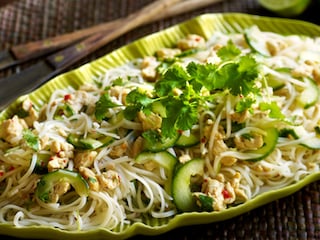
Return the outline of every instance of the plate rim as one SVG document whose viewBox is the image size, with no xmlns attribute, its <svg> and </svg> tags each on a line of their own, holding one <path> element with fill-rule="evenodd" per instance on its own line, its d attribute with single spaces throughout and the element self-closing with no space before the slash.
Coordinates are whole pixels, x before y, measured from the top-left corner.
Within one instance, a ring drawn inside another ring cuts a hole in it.
<svg viewBox="0 0 320 240">
<path fill-rule="evenodd" d="M 107 237 L 114 239 L 121 239 L 131 237 L 140 234 L 152 236 L 161 234 L 180 227 L 197 224 L 201 224 L 217 222 L 233 218 L 244 213 L 281 198 L 286 197 L 298 191 L 307 185 L 320 179 L 320 172 L 316 172 L 308 175 L 298 182 L 279 189 L 266 192 L 259 195 L 245 203 L 219 212 L 196 212 L 179 214 L 169 220 L 166 224 L 155 227 L 141 223 L 134 223 L 121 232 L 114 232 L 104 228 L 99 227 L 92 230 L 85 230 L 75 231 L 63 230 L 45 226 L 36 226 L 18 227 L 2 223 L 0 223 L 0 232 L 5 235 L 17 237 L 26 237 L 26 234 L 33 238 L 40 238 L 49 233 L 56 238 L 67 237 L 71 239 L 84 239 L 90 237 L 100 238 L 103 239 Z M 305 21 L 292 19 L 254 15 L 243 13 L 207 13 L 192 18 L 183 22 L 136 40 L 109 53 L 95 60 L 85 64 L 71 71 L 62 74 L 54 78 L 48 83 L 31 93 L 35 96 L 46 89 L 51 87 L 63 80 L 72 77 L 77 74 L 84 75 L 87 71 L 91 72 L 90 68 L 98 66 L 108 58 L 112 58 L 115 54 L 123 52 L 138 45 L 144 41 L 149 41 L 165 33 L 186 27 L 191 24 L 196 24 L 200 25 L 209 19 L 222 22 L 228 19 L 245 19 L 242 21 L 255 21 L 266 22 L 282 24 L 287 24 L 309 28 L 320 37 L 320 26 Z M 0 113 L 0 122 L 8 117 L 22 100 L 31 94 L 27 94 L 19 98 L 7 107 L 5 110 Z M 205 28 L 200 31 L 206 31 Z"/>
</svg>

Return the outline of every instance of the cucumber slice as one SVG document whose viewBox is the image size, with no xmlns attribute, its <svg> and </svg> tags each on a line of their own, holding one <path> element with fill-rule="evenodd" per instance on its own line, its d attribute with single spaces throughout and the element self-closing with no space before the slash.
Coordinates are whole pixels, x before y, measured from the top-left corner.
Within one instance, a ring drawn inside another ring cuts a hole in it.
<svg viewBox="0 0 320 240">
<path fill-rule="evenodd" d="M 279 134 L 277 129 L 275 128 L 269 128 L 266 130 L 266 134 L 263 138 L 264 142 L 264 145 L 260 148 L 256 150 L 253 150 L 245 151 L 245 153 L 249 153 L 258 154 L 259 156 L 259 157 L 248 159 L 248 161 L 256 161 L 264 159 L 266 157 L 273 152 L 273 151 L 276 146 Z"/>
<path fill-rule="evenodd" d="M 178 134 L 176 134 L 176 135 L 170 138 L 162 138 L 156 142 L 152 142 L 147 140 L 144 140 L 144 149 L 145 149 L 152 152 L 158 152 L 166 150 L 169 148 L 174 146 L 178 139 L 180 135 Z"/>
<path fill-rule="evenodd" d="M 154 161 L 160 165 L 161 166 L 170 171 L 173 171 L 174 168 L 176 163 L 177 163 L 177 158 L 168 152 L 166 151 L 162 151 L 160 152 L 143 152 L 139 154 L 138 155 L 135 159 L 135 163 L 136 162 L 140 164 L 143 164 L 149 161 Z"/>
<path fill-rule="evenodd" d="M 307 139 L 302 143 L 300 144 L 303 146 L 307 148 L 316 150 L 320 149 L 320 138 L 315 136 L 316 137 L 312 137 Z"/>
<path fill-rule="evenodd" d="M 253 51 L 258 53 L 263 56 L 268 57 L 272 56 L 267 48 L 266 42 L 266 38 L 263 33 L 264 32 L 261 32 L 257 26 L 253 26 L 251 27 L 246 29 L 244 33 L 244 36 L 246 41 L 249 46 Z"/>
<path fill-rule="evenodd" d="M 306 84 L 307 85 L 306 87 L 297 98 L 297 102 L 305 109 L 306 109 L 312 106 L 318 102 L 319 98 L 319 88 L 315 82 L 311 79 L 306 77 L 302 79 Z"/>
<path fill-rule="evenodd" d="M 102 136 L 97 139 L 91 138 L 90 137 L 84 138 L 81 136 L 74 134 L 70 134 L 67 138 L 67 142 L 71 144 L 76 148 L 80 149 L 89 150 L 97 149 L 102 147 L 105 146 L 111 142 L 112 142 L 113 138 L 109 136 Z"/>
<path fill-rule="evenodd" d="M 320 137 L 316 136 L 313 136 L 306 139 L 299 145 L 301 145 L 307 148 L 316 150 L 319 149 L 320 149 Z M 304 128 L 303 126 L 297 126 L 299 127 L 295 127 L 293 130 L 295 134 L 293 135 L 295 138 L 296 139 L 303 138 L 309 134 Z"/>
<path fill-rule="evenodd" d="M 48 172 L 47 166 L 50 159 L 51 155 L 47 153 L 37 153 L 37 159 L 36 164 L 34 170 L 35 173 L 40 174 L 44 174 Z"/>
<path fill-rule="evenodd" d="M 284 81 L 283 81 L 280 79 L 274 76 L 275 75 L 268 74 L 267 77 L 267 81 L 269 86 L 275 91 L 280 89 L 284 87 L 285 85 Z"/>
<path fill-rule="evenodd" d="M 192 196 L 192 192 L 190 187 L 191 181 L 191 177 L 197 175 L 197 174 L 202 175 L 204 174 L 204 159 L 192 159 L 180 167 L 177 171 L 173 179 L 172 186 L 172 190 L 173 200 L 177 208 L 178 209 L 183 212 L 188 212 L 197 210 L 196 199 Z"/>
<path fill-rule="evenodd" d="M 287 78 L 291 78 L 291 68 L 278 68 L 274 70 L 275 72 L 273 73 L 271 72 L 266 75 L 268 86 L 272 87 L 274 91 L 278 90 L 285 86 L 285 83 Z"/>
<path fill-rule="evenodd" d="M 200 141 L 200 133 L 197 131 L 191 131 L 191 132 L 189 136 L 187 136 L 183 134 L 180 136 L 175 144 L 175 146 L 183 148 L 187 147 L 191 147 L 197 145 Z"/>
<path fill-rule="evenodd" d="M 62 182 L 66 182 L 70 183 L 77 193 L 81 196 L 87 196 L 89 193 L 89 188 L 88 184 L 85 180 L 79 173 L 67 170 L 60 169 L 53 172 L 48 173 L 43 176 L 38 183 L 37 186 L 35 194 L 41 201 L 46 202 L 50 202 L 50 193 L 52 192 L 55 185 Z"/>
<path fill-rule="evenodd" d="M 176 157 L 166 151 L 163 151 L 159 152 L 155 152 L 157 153 L 151 152 L 143 152 L 138 155 L 135 159 L 135 163 L 143 164 L 149 161 L 153 161 L 157 163 L 162 167 L 166 169 L 168 175 L 168 179 L 165 184 L 165 189 L 170 195 L 171 193 L 172 179 L 173 173 L 175 166 L 178 161 Z"/>
</svg>

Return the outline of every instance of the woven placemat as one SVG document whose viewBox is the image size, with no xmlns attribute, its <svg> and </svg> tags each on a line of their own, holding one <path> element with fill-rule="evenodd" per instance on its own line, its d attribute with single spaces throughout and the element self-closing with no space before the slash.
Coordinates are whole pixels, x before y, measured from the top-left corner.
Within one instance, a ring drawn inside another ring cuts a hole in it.
<svg viewBox="0 0 320 240">
<path fill-rule="evenodd" d="M 153 0 L 18 0 L 10 1 L 0 1 L 0 51 L 17 44 L 38 40 L 84 28 L 100 23 L 122 17 L 139 9 L 146 4 L 151 3 Z M 187 227 L 182 227 L 161 235 L 151 239 L 178 239 L 178 240 L 205 239 L 320 239 L 320 185 L 318 181 L 305 187 L 293 195 L 273 202 L 235 218 L 223 222 Z M 178 16 L 146 25 L 128 33 L 113 41 L 73 66 L 74 68 L 103 55 L 128 43 L 139 38 L 201 14 L 212 12 L 240 12 L 261 15 L 274 16 L 269 12 L 262 9 L 255 0 L 225 0 L 224 2 L 212 5 L 205 8 L 182 14 Z M 310 8 L 298 18 L 320 24 L 317 14 L 320 10 L 319 3 L 314 2 Z M 22 66 L 0 72 L 0 77 L 19 71 Z M 150 239 L 151 237 L 136 236 L 131 239 Z M 0 236 L 3 239 L 8 237 Z"/>
</svg>

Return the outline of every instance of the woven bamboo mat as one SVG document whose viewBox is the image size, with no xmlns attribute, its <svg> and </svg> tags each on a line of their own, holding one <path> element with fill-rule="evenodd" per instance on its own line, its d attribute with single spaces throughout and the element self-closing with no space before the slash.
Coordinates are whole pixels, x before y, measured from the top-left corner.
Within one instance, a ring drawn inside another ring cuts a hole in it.
<svg viewBox="0 0 320 240">
<path fill-rule="evenodd" d="M 80 29 L 125 16 L 139 9 L 153 0 L 10 0 L 0 0 L 0 51 L 17 44 L 46 38 Z M 249 212 L 233 219 L 218 223 L 179 228 L 162 235 L 154 237 L 152 239 L 176 239 L 180 240 L 201 239 L 320 239 L 320 185 L 318 181 L 307 186 L 291 196 L 281 199 Z M 141 27 L 124 35 L 100 49 L 75 65 L 75 67 L 92 60 L 145 35 L 155 32 L 201 14 L 212 12 L 241 12 L 245 13 L 272 16 L 272 14 L 260 8 L 256 0 L 225 0 L 224 2 L 216 4 L 197 10 Z M 317 14 L 320 9 L 319 4 L 314 3 L 300 19 L 320 24 Z M 0 76 L 5 76 L 19 70 L 19 66 L 2 72 Z M 131 239 L 151 239 L 150 237 L 137 236 Z M 3 239 L 8 237 L 0 236 Z"/>
</svg>

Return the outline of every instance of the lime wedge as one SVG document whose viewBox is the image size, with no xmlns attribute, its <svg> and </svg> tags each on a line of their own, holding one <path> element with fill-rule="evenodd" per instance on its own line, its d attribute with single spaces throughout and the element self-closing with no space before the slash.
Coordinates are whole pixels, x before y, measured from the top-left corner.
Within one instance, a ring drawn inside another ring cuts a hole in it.
<svg viewBox="0 0 320 240">
<path fill-rule="evenodd" d="M 287 17 L 291 17 L 299 15 L 306 9 L 311 2 L 311 0 L 259 0 L 260 5 L 269 10 L 281 16 Z"/>
</svg>

